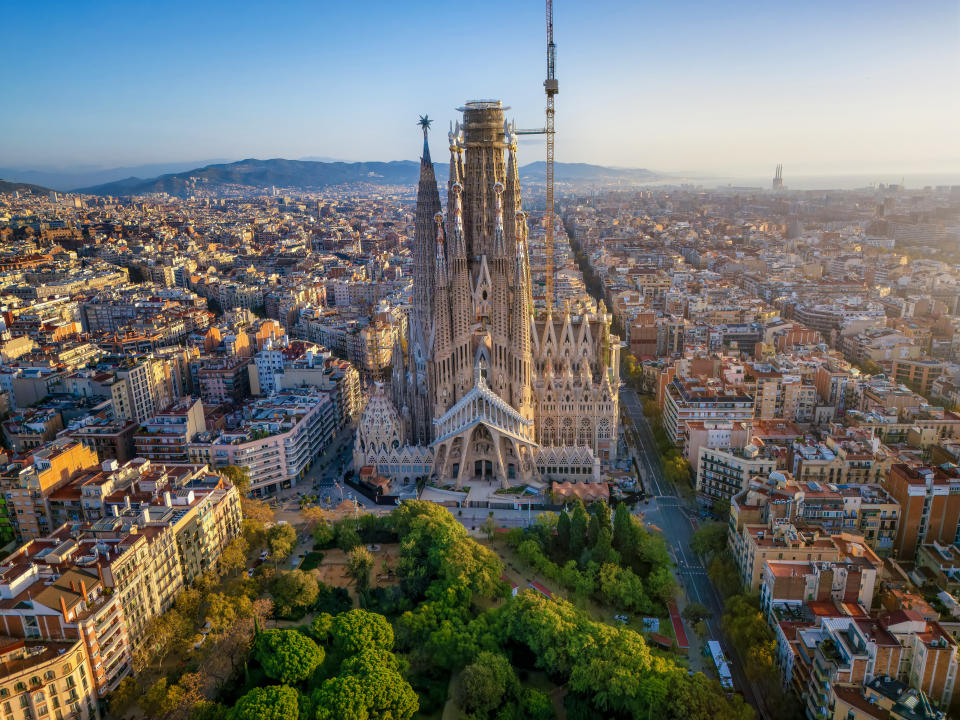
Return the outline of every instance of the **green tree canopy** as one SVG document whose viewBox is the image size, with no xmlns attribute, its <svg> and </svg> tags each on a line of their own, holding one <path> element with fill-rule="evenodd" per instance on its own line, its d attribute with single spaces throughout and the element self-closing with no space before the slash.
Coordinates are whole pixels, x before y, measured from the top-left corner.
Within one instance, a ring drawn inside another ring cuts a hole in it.
<svg viewBox="0 0 960 720">
<path fill-rule="evenodd" d="M 560 553 L 565 556 L 569 553 L 570 548 L 571 526 L 570 517 L 564 508 L 560 513 L 557 525 L 557 534 L 556 539 L 557 547 Z"/>
<path fill-rule="evenodd" d="M 690 544 L 693 551 L 709 560 L 728 548 L 728 525 L 723 522 L 715 522 L 702 525 L 694 534 Z"/>
<path fill-rule="evenodd" d="M 233 709 L 231 715 L 231 720 L 296 720 L 299 716 L 298 692 L 293 688 L 281 685 L 255 688 L 239 699 Z"/>
<path fill-rule="evenodd" d="M 333 645 L 342 656 L 351 655 L 370 650 L 392 650 L 394 642 L 393 628 L 384 616 L 361 609 L 355 609 L 332 618 L 330 633 Z"/>
<path fill-rule="evenodd" d="M 377 718 L 396 720 L 409 720 L 419 708 L 419 700 L 416 693 L 399 672 L 392 668 L 379 666 L 362 675 L 344 674 L 325 680 L 312 697 L 316 710 L 316 720 L 370 720 Z"/>
<path fill-rule="evenodd" d="M 591 560 L 599 564 L 608 563 L 618 564 L 620 561 L 620 556 L 618 552 L 613 549 L 613 538 L 612 533 L 609 527 L 602 527 L 599 531 L 598 537 L 594 546 L 591 552 Z"/>
<path fill-rule="evenodd" d="M 319 593 L 319 585 L 314 572 L 296 569 L 289 571 L 280 571 L 275 573 L 270 580 L 269 587 L 270 594 L 274 602 L 275 614 L 279 617 L 292 617 L 309 609 L 316 603 Z"/>
<path fill-rule="evenodd" d="M 336 534 L 334 527 L 329 523 L 325 521 L 319 521 L 312 528 L 312 533 L 316 547 L 321 548 L 328 547 L 334 541 Z"/>
<path fill-rule="evenodd" d="M 469 538 L 465 528 L 443 507 L 421 501 L 406 501 L 394 513 L 395 528 L 400 538 L 400 557 L 396 569 L 403 581 L 403 586 L 410 597 L 421 597 L 433 583 L 437 585 L 436 593 L 451 586 L 467 594 L 467 602 L 474 595 L 491 598 L 497 596 L 501 589 L 502 564 L 494 552 Z"/>
<path fill-rule="evenodd" d="M 233 465 L 228 465 L 217 469 L 219 473 L 230 480 L 237 489 L 241 496 L 246 495 L 250 487 L 251 481 L 248 467 Z"/>
<path fill-rule="evenodd" d="M 457 704 L 466 712 L 484 715 L 501 705 L 506 695 L 513 693 L 517 685 L 517 681 L 514 671 L 506 657 L 487 651 L 480 652 L 475 661 L 465 667 L 460 676 L 456 693 Z"/>
<path fill-rule="evenodd" d="M 572 513 L 570 527 L 570 554 L 574 559 L 578 558 L 582 551 L 586 545 L 586 537 L 589 520 L 587 513 L 581 501 L 575 501 Z"/>
<path fill-rule="evenodd" d="M 712 617 L 712 612 L 703 604 L 696 602 L 690 602 L 683 610 L 681 614 L 683 618 L 694 624 L 703 619 Z"/>
<path fill-rule="evenodd" d="M 312 639 L 293 629 L 264 630 L 257 635 L 254 646 L 254 656 L 260 663 L 267 675 L 286 684 L 295 684 L 307 678 L 324 659 L 324 652 Z"/>
<path fill-rule="evenodd" d="M 275 561 L 282 560 L 288 557 L 292 554 L 297 542 L 297 538 L 295 529 L 287 523 L 277 523 L 271 527 L 267 532 L 267 542 L 269 551 L 271 556 Z"/>
<path fill-rule="evenodd" d="M 247 557 L 249 546 L 243 536 L 237 536 L 232 539 L 224 548 L 220 556 L 219 563 L 220 571 L 225 574 L 234 574 L 246 567 Z"/>
<path fill-rule="evenodd" d="M 374 557 L 364 546 L 360 545 L 353 548 L 348 555 L 348 573 L 355 583 L 358 592 L 364 592 L 369 588 L 370 572 L 374 564 Z"/>
<path fill-rule="evenodd" d="M 626 503 L 621 502 L 617 506 L 614 513 L 613 534 L 613 547 L 618 551 L 625 562 L 630 563 L 634 560 L 636 549 L 635 535 L 633 528 L 633 519 Z"/>
<path fill-rule="evenodd" d="M 343 551 L 348 552 L 358 546 L 363 545 L 355 523 L 351 520 L 345 520 L 336 524 L 335 528 L 336 542 L 337 547 Z"/>
</svg>

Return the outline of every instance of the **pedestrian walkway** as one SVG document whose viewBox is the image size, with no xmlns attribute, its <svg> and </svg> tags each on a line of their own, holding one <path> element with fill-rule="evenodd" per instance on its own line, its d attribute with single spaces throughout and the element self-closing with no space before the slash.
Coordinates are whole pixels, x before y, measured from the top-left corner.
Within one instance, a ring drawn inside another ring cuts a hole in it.
<svg viewBox="0 0 960 720">
<path fill-rule="evenodd" d="M 671 600 L 669 604 L 669 609 L 671 621 L 673 625 L 678 648 L 683 651 L 689 650 L 689 644 L 688 640 L 677 605 L 676 600 Z"/>
</svg>

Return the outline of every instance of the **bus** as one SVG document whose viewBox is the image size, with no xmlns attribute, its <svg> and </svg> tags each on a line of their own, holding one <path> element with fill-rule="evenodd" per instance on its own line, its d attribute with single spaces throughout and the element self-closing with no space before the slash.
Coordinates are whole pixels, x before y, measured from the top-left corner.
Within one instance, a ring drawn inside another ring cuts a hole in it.
<svg viewBox="0 0 960 720">
<path fill-rule="evenodd" d="M 727 690 L 733 690 L 734 686 L 733 681 L 728 662 L 724 655 L 719 642 L 711 639 L 707 644 L 708 650 L 712 658 L 722 687 Z"/>
</svg>

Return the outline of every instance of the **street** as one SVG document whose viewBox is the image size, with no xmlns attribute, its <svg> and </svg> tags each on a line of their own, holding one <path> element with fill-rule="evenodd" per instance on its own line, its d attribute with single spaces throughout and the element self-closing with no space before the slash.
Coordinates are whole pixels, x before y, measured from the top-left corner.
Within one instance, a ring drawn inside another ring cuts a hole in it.
<svg viewBox="0 0 960 720">
<path fill-rule="evenodd" d="M 731 645 L 721 639 L 720 620 L 723 610 L 723 602 L 713 586 L 699 557 L 692 550 L 690 544 L 697 527 L 695 507 L 680 497 L 675 486 L 663 476 L 660 467 L 657 446 L 651 429 L 642 411 L 642 404 L 635 391 L 628 388 L 621 388 L 620 401 L 637 431 L 639 452 L 630 446 L 630 451 L 640 468 L 646 491 L 652 495 L 649 504 L 641 506 L 644 521 L 660 529 L 676 563 L 674 573 L 684 590 L 688 602 L 697 602 L 708 608 L 713 614 L 706 622 L 709 638 L 720 640 L 730 662 L 736 688 L 742 692 L 746 701 L 755 708 L 761 718 L 770 718 L 769 712 L 759 702 L 759 696 L 744 675 L 742 663 Z"/>
</svg>

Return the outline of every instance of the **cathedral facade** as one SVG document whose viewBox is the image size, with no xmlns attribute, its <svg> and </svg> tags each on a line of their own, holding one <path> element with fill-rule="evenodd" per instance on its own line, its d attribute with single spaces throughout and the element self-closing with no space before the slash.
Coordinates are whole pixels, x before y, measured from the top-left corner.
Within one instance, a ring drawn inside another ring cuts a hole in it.
<svg viewBox="0 0 960 720">
<path fill-rule="evenodd" d="M 479 481 L 538 484 L 545 475 L 553 476 L 558 469 L 542 467 L 543 458 L 557 457 L 557 452 L 543 453 L 540 448 L 566 448 L 583 462 L 607 465 L 616 458 L 620 339 L 610 334 L 610 317 L 601 303 L 598 313 L 573 314 L 567 309 L 534 317 L 526 217 L 522 209 L 516 137 L 504 120 L 504 109 L 498 100 L 468 103 L 462 110 L 464 121 L 449 132 L 450 168 L 445 216 L 443 212 L 427 141 L 428 120 L 423 119 L 424 144 L 415 220 L 413 296 L 407 341 L 396 348 L 391 391 L 409 445 L 433 448 L 433 464 L 429 479 L 436 484 L 461 486 Z"/>
</svg>

